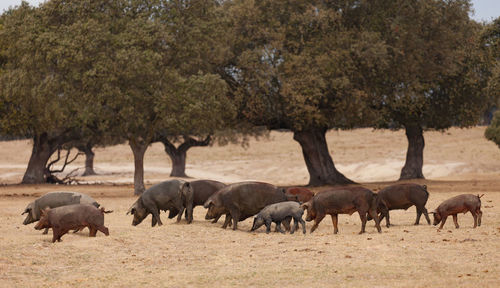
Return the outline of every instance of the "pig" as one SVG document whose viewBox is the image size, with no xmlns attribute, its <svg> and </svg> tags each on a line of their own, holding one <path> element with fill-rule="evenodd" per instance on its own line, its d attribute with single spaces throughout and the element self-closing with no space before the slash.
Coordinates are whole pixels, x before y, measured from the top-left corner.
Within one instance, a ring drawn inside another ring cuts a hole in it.
<svg viewBox="0 0 500 288">
<path fill-rule="evenodd" d="M 242 221 L 258 213 L 266 206 L 270 204 L 287 201 L 284 191 L 276 186 L 267 183 L 257 182 L 242 182 L 229 185 L 219 191 L 208 198 L 204 205 L 208 210 L 205 219 L 209 220 L 224 214 L 231 216 L 226 218 L 223 228 L 226 228 L 232 218 L 233 224 L 233 230 L 237 229 L 238 221 Z"/>
<path fill-rule="evenodd" d="M 32 202 L 28 204 L 24 211 L 21 215 L 28 213 L 23 223 L 25 225 L 35 222 L 40 220 L 41 212 L 45 207 L 54 208 L 67 205 L 76 204 L 89 204 L 94 205 L 97 209 L 100 205 L 93 198 L 85 194 L 77 192 L 61 191 L 54 192 L 50 192 L 36 199 Z M 43 234 L 48 234 L 48 229 L 44 230 Z"/>
<path fill-rule="evenodd" d="M 107 236 L 109 236 L 109 232 L 108 228 L 104 226 L 104 213 L 109 213 L 113 211 L 106 211 L 102 208 L 98 209 L 94 205 L 84 204 L 74 204 L 72 205 L 61 206 L 56 208 L 47 208 L 43 210 L 42 209 L 40 221 L 36 224 L 35 229 L 39 230 L 42 229 L 52 228 L 53 232 L 52 244 L 56 241 L 60 242 L 62 236 L 70 230 L 79 229 L 86 227 L 89 227 L 89 237 L 95 237 L 98 229 Z"/>
<path fill-rule="evenodd" d="M 170 209 L 169 218 L 172 218 L 178 215 L 177 222 L 181 221 L 182 213 L 178 213 L 184 210 L 183 201 L 183 197 L 193 193 L 191 185 L 187 182 L 175 179 L 159 183 L 152 186 L 144 192 L 130 208 L 127 213 L 127 216 L 130 212 L 134 217 L 131 225 L 135 226 L 139 224 L 150 214 L 152 214 L 152 228 L 157 224 L 159 226 L 163 225 L 159 215 L 160 210 L 166 211 Z"/>
<path fill-rule="evenodd" d="M 265 224 L 266 226 L 266 233 L 269 233 L 271 229 L 271 223 L 274 222 L 276 223 L 276 229 L 282 233 L 286 233 L 281 228 L 281 222 L 288 218 L 294 218 L 294 226 L 290 229 L 290 234 L 293 234 L 298 227 L 298 223 L 302 224 L 303 233 L 306 233 L 305 223 L 302 217 L 304 210 L 300 208 L 300 204 L 294 201 L 287 201 L 285 202 L 281 202 L 269 205 L 260 211 L 254 219 L 253 225 L 251 231 L 254 231 L 260 227 Z"/>
<path fill-rule="evenodd" d="M 331 215 L 334 228 L 334 234 L 338 234 L 338 214 L 347 214 L 351 215 L 355 212 L 358 212 L 362 222 L 362 227 L 359 233 L 360 234 L 364 233 L 367 219 L 366 217 L 367 213 L 375 220 L 375 225 L 379 233 L 381 233 L 381 229 L 377 213 L 377 195 L 368 189 L 361 187 L 349 190 L 342 190 L 332 189 L 324 191 L 317 194 L 309 201 L 301 205 L 301 208 L 307 211 L 306 221 L 315 221 L 310 233 L 314 232 L 327 213 Z"/>
<path fill-rule="evenodd" d="M 482 211 L 480 210 L 481 206 L 481 201 L 480 199 L 484 194 L 480 196 L 471 194 L 462 194 L 444 201 L 434 210 L 436 211 L 431 212 L 434 216 L 433 226 L 435 226 L 441 222 L 439 229 L 442 229 L 445 223 L 448 216 L 452 215 L 455 226 L 458 230 L 459 226 L 457 220 L 457 214 L 471 212 L 474 219 L 474 224 L 473 229 L 481 225 Z"/>
<path fill-rule="evenodd" d="M 304 203 L 310 200 L 314 195 L 315 194 L 308 189 L 303 187 L 288 187 L 290 188 L 285 188 L 285 195 L 289 201 L 296 201 L 302 203 Z"/>
<path fill-rule="evenodd" d="M 188 191 L 192 191 L 192 193 L 183 194 L 183 206 L 186 207 L 185 212 L 185 217 L 188 223 L 191 223 L 193 219 L 193 211 L 194 207 L 198 206 L 203 205 L 210 196 L 222 188 L 226 187 L 226 184 L 217 181 L 209 180 L 198 180 L 184 183 L 183 185 L 191 185 L 192 189 L 183 188 L 183 190 Z M 213 223 L 216 223 L 220 217 L 220 216 L 214 219 Z M 183 211 L 179 211 L 179 213 L 183 214 Z"/>
<path fill-rule="evenodd" d="M 380 214 L 380 222 L 385 216 L 386 220 L 386 227 L 390 227 L 389 210 L 403 209 L 406 210 L 415 204 L 417 215 L 414 225 L 419 225 L 420 218 L 423 213 L 429 226 L 430 224 L 430 220 L 427 209 L 424 208 L 429 196 L 426 185 L 410 184 L 398 184 L 389 186 L 378 192 L 378 211 Z M 371 220 L 370 216 L 367 220 Z"/>
</svg>

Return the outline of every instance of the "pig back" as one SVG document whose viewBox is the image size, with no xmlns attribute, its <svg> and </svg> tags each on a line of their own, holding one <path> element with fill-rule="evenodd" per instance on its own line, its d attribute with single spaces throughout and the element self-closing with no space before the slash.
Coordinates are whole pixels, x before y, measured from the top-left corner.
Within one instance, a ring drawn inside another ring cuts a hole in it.
<svg viewBox="0 0 500 288">
<path fill-rule="evenodd" d="M 301 187 L 290 187 L 285 189 L 286 193 L 285 194 L 288 200 L 291 201 L 298 201 L 302 203 L 309 202 L 307 201 L 311 200 L 314 195 L 314 193 L 309 190 L 309 189 Z"/>
<path fill-rule="evenodd" d="M 470 194 L 461 194 L 448 199 L 444 201 L 438 206 L 437 210 L 440 211 L 449 211 L 460 210 L 460 208 L 465 207 L 478 208 L 482 205 L 481 204 L 480 198 L 476 195 Z"/>
<path fill-rule="evenodd" d="M 217 181 L 209 180 L 199 180 L 190 182 L 192 186 L 194 191 L 193 200 L 193 206 L 202 205 L 207 201 L 209 197 L 213 195 L 213 194 L 226 186 L 225 184 Z"/>
<path fill-rule="evenodd" d="M 98 226 L 104 226 L 104 215 L 101 210 L 100 210 L 93 205 L 87 204 L 74 204 L 72 205 L 61 206 L 50 210 L 48 215 L 50 224 L 53 226 L 58 226 L 65 229 L 74 229 L 80 227 L 85 223 L 92 224 Z"/>
<path fill-rule="evenodd" d="M 429 195 L 427 191 L 423 186 L 416 184 L 409 183 L 405 184 L 398 184 L 389 186 L 385 188 L 378 192 L 378 197 L 387 205 L 389 209 L 405 209 L 413 205 L 424 206 L 426 203 Z"/>
<path fill-rule="evenodd" d="M 259 182 L 245 182 L 233 184 L 225 188 L 227 193 L 221 193 L 220 195 L 223 205 L 230 211 L 233 209 L 237 209 L 241 214 L 240 220 L 243 220 L 260 212 L 265 206 L 276 203 L 287 201 L 286 197 L 282 190 L 275 186 L 270 184 Z"/>
<path fill-rule="evenodd" d="M 147 189 L 140 197 L 141 202 L 146 206 L 153 205 L 157 206 L 157 208 L 162 210 L 167 209 L 171 209 L 173 206 L 179 210 L 182 205 L 182 196 L 181 187 L 186 181 L 176 180 L 171 180 L 162 182 L 154 185 Z"/>
<path fill-rule="evenodd" d="M 88 204 L 99 208 L 99 205 L 94 199 L 87 195 L 78 192 L 59 191 L 55 192 L 50 192 L 35 200 L 35 213 L 39 220 L 41 210 L 47 207 L 54 208 L 68 205 L 77 204 Z"/>
</svg>

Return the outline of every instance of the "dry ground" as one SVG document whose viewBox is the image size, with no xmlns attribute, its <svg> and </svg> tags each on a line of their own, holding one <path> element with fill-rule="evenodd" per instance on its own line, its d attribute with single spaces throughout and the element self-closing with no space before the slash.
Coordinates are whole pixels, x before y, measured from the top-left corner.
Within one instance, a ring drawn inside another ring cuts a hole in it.
<svg viewBox="0 0 500 288">
<path fill-rule="evenodd" d="M 303 234 L 283 235 L 278 233 L 264 234 L 264 227 L 254 233 L 248 232 L 252 219 L 243 220 L 237 231 L 220 229 L 222 223 L 212 224 L 204 220 L 204 208 L 196 207 L 193 224 L 177 223 L 162 214 L 165 225 L 151 229 L 149 216 L 139 227 L 131 226 L 132 217 L 124 215 L 135 199 L 132 195 L 132 158 L 129 147 L 122 145 L 96 150 L 96 169 L 100 175 L 81 179 L 95 185 L 65 186 L 37 185 L 10 185 L 21 180 L 31 149 L 28 141 L 0 142 L 0 182 L 8 185 L 0 186 L 0 287 L 128 287 L 133 286 L 174 287 L 211 286 L 352 287 L 471 287 L 498 287 L 500 278 L 499 256 L 500 244 L 500 150 L 482 137 L 483 126 L 467 130 L 453 129 L 445 133 L 427 132 L 424 173 L 428 179 L 417 182 L 426 184 L 431 194 L 426 208 L 433 209 L 443 200 L 461 193 L 483 194 L 483 225 L 473 230 L 471 214 L 459 215 L 460 229 L 455 229 L 451 218 L 441 232 L 421 219 L 421 225 L 414 227 L 415 209 L 391 212 L 392 227 L 378 234 L 371 221 L 366 234 L 358 235 L 360 224 L 358 214 L 339 216 L 340 233 L 335 236 L 328 216 L 313 234 Z M 189 153 L 187 173 L 194 178 L 206 178 L 227 182 L 255 179 L 281 185 L 299 185 L 307 183 L 307 173 L 298 144 L 293 141 L 290 133 L 274 133 L 259 142 L 251 141 L 248 150 L 236 145 L 194 149 Z M 396 180 L 405 156 L 406 142 L 403 132 L 360 130 L 328 133 L 328 142 L 337 167 L 349 177 L 376 191 Z M 115 211 L 104 219 L 111 235 L 107 237 L 100 233 L 94 238 L 87 238 L 88 231 L 65 235 L 61 243 L 50 244 L 51 237 L 22 224 L 24 217 L 20 215 L 27 204 L 38 196 L 53 190 L 73 190 L 90 194 L 106 208 Z M 146 154 L 146 181 L 151 184 L 168 178 L 170 165 L 160 145 L 154 144 Z M 108 183 L 124 183 L 115 186 Z"/>
</svg>

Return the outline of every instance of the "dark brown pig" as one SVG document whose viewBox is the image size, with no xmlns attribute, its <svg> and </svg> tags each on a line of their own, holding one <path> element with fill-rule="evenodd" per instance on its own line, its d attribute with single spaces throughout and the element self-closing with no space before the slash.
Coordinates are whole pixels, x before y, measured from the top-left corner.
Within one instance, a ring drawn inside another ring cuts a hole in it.
<svg viewBox="0 0 500 288">
<path fill-rule="evenodd" d="M 183 193 L 183 199 L 184 207 L 186 207 L 185 212 L 185 217 L 190 224 L 193 219 L 193 211 L 194 207 L 202 205 L 207 201 L 209 197 L 222 188 L 226 187 L 226 184 L 217 181 L 209 180 L 198 180 L 196 181 L 187 182 L 183 185 L 189 185 L 193 188 L 191 190 L 183 188 L 184 191 L 192 191 L 192 193 Z M 218 220 L 220 216 L 214 220 L 214 224 Z M 182 214 L 182 211 L 178 212 Z"/>
<path fill-rule="evenodd" d="M 172 218 L 178 215 L 177 220 L 178 223 L 181 219 L 184 208 L 182 199 L 187 195 L 192 193 L 191 186 L 189 183 L 181 180 L 169 180 L 154 185 L 147 189 L 128 210 L 127 214 L 131 213 L 134 217 L 132 224 L 134 226 L 139 224 L 150 214 L 152 214 L 152 224 L 153 228 L 157 223 L 160 227 L 163 224 L 159 215 L 161 210 L 165 211 L 170 209 L 169 218 Z"/>
<path fill-rule="evenodd" d="M 434 216 L 433 225 L 437 225 L 441 222 L 439 229 L 442 229 L 445 223 L 448 216 L 452 215 L 455 226 L 458 230 L 459 226 L 457 220 L 457 214 L 471 212 L 474 219 L 474 224 L 473 229 L 481 225 L 482 212 L 480 211 L 481 205 L 481 201 L 480 199 L 484 194 L 480 196 L 471 194 L 462 194 L 444 201 L 437 207 L 435 211 L 431 212 Z"/>
<path fill-rule="evenodd" d="M 62 206 L 53 209 L 49 208 L 42 210 L 41 218 L 34 228 L 38 230 L 46 228 L 52 228 L 53 232 L 52 242 L 61 241 L 61 237 L 69 231 L 86 227 L 88 227 L 90 232 L 88 237 L 95 237 L 98 229 L 107 236 L 110 234 L 108 228 L 104 226 L 104 213 L 109 213 L 112 211 L 105 211 L 104 208 L 96 208 L 95 206 L 86 204 L 75 204 L 73 205 Z"/>
<path fill-rule="evenodd" d="M 331 189 L 318 193 L 309 201 L 300 206 L 307 211 L 306 221 L 315 221 L 310 233 L 314 232 L 322 220 L 327 214 L 331 215 L 334 228 L 334 234 L 338 234 L 338 214 L 347 214 L 351 215 L 355 212 L 358 212 L 362 223 L 360 234 L 364 233 L 368 214 L 375 220 L 377 230 L 380 234 L 381 230 L 377 213 L 377 206 L 376 195 L 368 189 L 361 187 L 357 187 L 356 189 L 352 189 L 352 191 Z"/>
<path fill-rule="evenodd" d="M 225 228 L 231 219 L 233 220 L 233 230 L 236 230 L 238 222 L 259 213 L 262 209 L 268 205 L 280 202 L 287 201 L 286 197 L 283 190 L 273 185 L 260 182 L 242 182 L 229 185 L 214 194 L 205 202 L 204 207 L 208 209 L 205 219 L 212 219 L 224 214 L 231 216 L 226 218 L 223 228 Z"/>
<path fill-rule="evenodd" d="M 427 210 L 425 206 L 429 196 L 426 185 L 422 185 L 407 183 L 409 184 L 398 184 L 389 186 L 378 192 L 378 211 L 380 214 L 380 222 L 385 216 L 386 220 L 386 226 L 389 227 L 390 223 L 389 211 L 392 210 L 402 209 L 406 210 L 410 207 L 415 205 L 417 214 L 415 224 L 417 226 L 423 213 L 429 225 L 430 221 Z M 371 220 L 370 216 L 367 220 Z"/>
<path fill-rule="evenodd" d="M 310 200 L 314 195 L 315 194 L 308 189 L 303 187 L 288 187 L 290 188 L 285 188 L 285 196 L 287 197 L 288 201 L 296 201 L 302 203 L 304 203 Z"/>
</svg>

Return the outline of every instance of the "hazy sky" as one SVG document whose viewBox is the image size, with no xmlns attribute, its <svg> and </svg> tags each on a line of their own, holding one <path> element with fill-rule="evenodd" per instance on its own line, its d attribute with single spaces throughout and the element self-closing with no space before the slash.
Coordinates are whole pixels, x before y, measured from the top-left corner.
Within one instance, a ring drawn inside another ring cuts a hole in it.
<svg viewBox="0 0 500 288">
<path fill-rule="evenodd" d="M 490 21 L 500 16 L 500 0 L 473 0 L 472 2 L 475 10 L 475 14 L 471 17 L 479 21 L 485 20 L 486 21 Z M 2 12 L 10 6 L 15 6 L 20 4 L 22 0 L 0 0 L 0 12 Z M 37 5 L 45 0 L 28 0 L 26 1 L 32 5 Z"/>
</svg>

